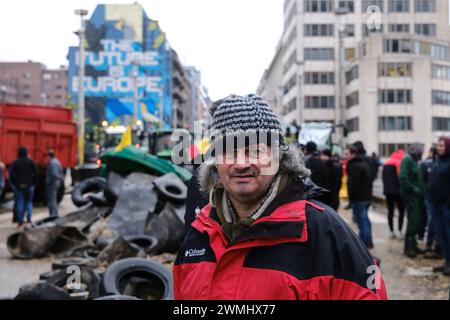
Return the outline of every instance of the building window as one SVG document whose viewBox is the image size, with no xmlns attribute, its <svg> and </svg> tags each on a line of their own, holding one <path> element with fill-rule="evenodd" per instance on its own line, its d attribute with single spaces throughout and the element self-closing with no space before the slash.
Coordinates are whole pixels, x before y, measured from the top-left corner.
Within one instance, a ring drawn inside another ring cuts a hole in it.
<svg viewBox="0 0 450 320">
<path fill-rule="evenodd" d="M 412 64 L 410 63 L 379 63 L 378 66 L 378 73 L 379 77 L 412 77 Z"/>
<path fill-rule="evenodd" d="M 410 25 L 408 24 L 389 24 L 389 32 L 398 33 L 409 33 L 410 31 Z"/>
<path fill-rule="evenodd" d="M 284 94 L 287 94 L 292 88 L 296 86 L 297 81 L 296 80 L 297 76 L 295 73 L 288 81 L 285 85 L 284 88 Z"/>
<path fill-rule="evenodd" d="M 390 144 L 379 144 L 379 153 L 380 157 L 384 157 L 384 158 L 388 157 L 394 152 L 401 149 L 401 150 L 405 150 L 405 151 L 409 149 L 409 144 L 401 143 L 392 143 Z"/>
<path fill-rule="evenodd" d="M 353 24 L 346 24 L 345 30 L 344 33 L 346 37 L 354 37 L 355 35 L 355 25 Z"/>
<path fill-rule="evenodd" d="M 444 118 L 437 117 L 433 118 L 433 131 L 450 131 L 450 118 Z"/>
<path fill-rule="evenodd" d="M 436 12 L 436 0 L 415 0 L 415 11 L 418 12 Z"/>
<path fill-rule="evenodd" d="M 288 114 L 293 111 L 296 110 L 297 106 L 297 98 L 294 98 L 289 101 L 287 106 L 285 106 L 284 111 L 285 116 L 287 114 Z"/>
<path fill-rule="evenodd" d="M 31 98 L 30 94 L 23 94 L 23 99 L 30 99 Z"/>
<path fill-rule="evenodd" d="M 334 109 L 335 107 L 335 97 L 333 96 L 305 96 L 305 108 L 308 109 Z"/>
<path fill-rule="evenodd" d="M 346 61 L 350 62 L 354 62 L 356 59 L 356 49 L 354 48 L 345 48 L 345 57 Z"/>
<path fill-rule="evenodd" d="M 350 132 L 355 132 L 359 131 L 359 118 L 354 118 L 346 121 L 346 126 L 347 132 L 352 133 Z"/>
<path fill-rule="evenodd" d="M 383 33 L 384 31 L 384 25 L 382 24 L 380 24 L 380 28 L 376 28 L 370 29 L 368 28 L 367 24 L 363 24 L 362 27 L 362 31 L 363 37 L 366 37 L 370 35 L 368 34 L 375 33 Z"/>
<path fill-rule="evenodd" d="M 350 70 L 346 72 L 346 84 L 348 84 L 354 80 L 359 78 L 359 67 L 358 65 L 354 65 Z"/>
<path fill-rule="evenodd" d="M 315 37 L 319 36 L 326 37 L 334 36 L 334 25 L 332 24 L 305 24 L 304 27 L 304 36 L 307 37 L 315 36 Z"/>
<path fill-rule="evenodd" d="M 411 40 L 405 39 L 385 39 L 384 41 L 384 45 L 383 49 L 385 53 L 412 53 L 413 51 L 413 43 Z"/>
<path fill-rule="evenodd" d="M 379 90 L 379 99 L 378 103 L 381 104 L 411 104 L 412 102 L 412 90 L 404 89 L 389 89 L 387 90 Z"/>
<path fill-rule="evenodd" d="M 445 46 L 436 44 L 432 44 L 427 42 L 420 41 L 416 41 L 415 44 L 415 53 L 418 54 L 430 56 L 433 58 L 443 60 L 449 60 L 450 58 L 449 52 L 449 48 Z"/>
<path fill-rule="evenodd" d="M 44 73 L 43 75 L 43 79 L 48 81 L 49 80 L 53 79 L 52 78 L 52 74 L 48 73 Z"/>
<path fill-rule="evenodd" d="M 436 36 L 436 25 L 434 24 L 415 24 L 415 33 L 418 34 L 426 36 Z"/>
<path fill-rule="evenodd" d="M 433 72 L 433 78 L 437 79 L 446 80 L 450 80 L 450 68 L 449 66 L 437 65 L 433 65 L 433 69 L 432 74 Z"/>
<path fill-rule="evenodd" d="M 371 6 L 377 6 L 379 9 L 380 7 L 380 12 L 383 12 L 384 8 L 384 1 L 382 0 L 363 0 L 362 5 L 362 12 L 368 12 L 368 8 Z"/>
<path fill-rule="evenodd" d="M 347 109 L 357 105 L 359 104 L 359 93 L 360 92 L 356 91 L 352 93 L 351 94 L 346 96 L 346 105 Z"/>
<path fill-rule="evenodd" d="M 285 73 L 291 68 L 293 64 L 295 64 L 297 60 L 297 52 L 298 51 L 294 50 L 289 57 L 285 64 L 283 68 L 283 73 Z"/>
<path fill-rule="evenodd" d="M 445 91 L 441 91 L 433 90 L 432 95 L 432 104 L 437 105 L 445 105 L 450 106 L 450 92 Z"/>
<path fill-rule="evenodd" d="M 404 117 L 379 117 L 379 128 L 377 128 L 381 131 L 411 131 L 412 129 L 412 117 L 408 117 L 406 116 Z"/>
<path fill-rule="evenodd" d="M 333 5 L 333 1 L 331 0 L 304 0 L 304 12 L 333 12 L 334 7 Z"/>
<path fill-rule="evenodd" d="M 305 48 L 305 60 L 318 60 L 322 61 L 329 60 L 334 60 L 334 49 L 332 48 Z"/>
<path fill-rule="evenodd" d="M 449 48 L 445 46 L 441 45 L 440 45 L 435 44 L 431 45 L 431 57 L 442 60 L 450 60 Z"/>
<path fill-rule="evenodd" d="M 346 9 L 347 9 L 349 13 L 353 13 L 354 11 L 354 1 L 342 0 L 340 0 L 338 4 L 339 8 Z"/>
<path fill-rule="evenodd" d="M 407 12 L 411 11 L 409 9 L 410 0 L 389 0 L 389 4 L 388 11 L 391 12 L 398 13 Z"/>
<path fill-rule="evenodd" d="M 305 79 L 304 83 L 308 85 L 313 85 L 311 84 L 320 85 L 333 85 L 335 82 L 335 76 L 334 72 L 306 72 L 305 75 Z"/>
</svg>

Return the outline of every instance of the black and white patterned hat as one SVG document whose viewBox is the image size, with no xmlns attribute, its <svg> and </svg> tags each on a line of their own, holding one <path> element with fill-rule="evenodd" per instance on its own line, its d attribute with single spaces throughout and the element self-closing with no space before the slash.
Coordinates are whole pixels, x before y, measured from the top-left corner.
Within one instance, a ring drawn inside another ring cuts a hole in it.
<svg viewBox="0 0 450 320">
<path fill-rule="evenodd" d="M 271 139 L 277 138 L 282 146 L 284 143 L 282 128 L 279 119 L 264 99 L 254 94 L 245 96 L 231 95 L 224 100 L 218 107 L 213 116 L 212 123 L 212 131 L 213 139 L 216 140 L 231 136 L 235 136 L 243 134 L 245 135 L 253 133 L 268 133 Z"/>
</svg>

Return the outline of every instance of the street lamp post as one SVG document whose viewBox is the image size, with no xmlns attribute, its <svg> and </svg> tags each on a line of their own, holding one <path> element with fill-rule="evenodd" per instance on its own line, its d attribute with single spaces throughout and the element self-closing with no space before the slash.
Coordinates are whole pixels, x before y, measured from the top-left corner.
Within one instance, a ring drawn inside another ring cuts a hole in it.
<svg viewBox="0 0 450 320">
<path fill-rule="evenodd" d="M 304 111 L 303 84 L 303 70 L 300 68 L 305 64 L 303 63 L 305 62 L 296 60 L 295 62 L 298 68 L 298 86 L 297 84 L 298 92 L 298 116 L 299 124 L 302 124 L 304 121 Z"/>
<path fill-rule="evenodd" d="M 137 61 L 134 61 L 133 64 L 132 76 L 133 78 L 133 91 L 134 89 L 133 96 L 133 126 L 136 126 L 139 119 L 138 118 L 139 95 L 138 86 L 138 76 L 139 74 Z"/>
<path fill-rule="evenodd" d="M 84 16 L 88 15 L 88 11 L 84 9 L 78 9 L 73 12 L 80 17 L 81 24 L 80 29 L 76 34 L 79 36 L 79 48 L 78 71 L 79 84 L 78 93 L 79 122 L 78 143 L 79 161 L 79 165 L 82 165 L 84 162 L 84 150 L 85 128 L 85 96 L 84 87 L 85 65 L 85 50 L 84 46 L 85 38 L 85 25 Z"/>
<path fill-rule="evenodd" d="M 344 39 L 346 31 L 345 17 L 350 11 L 346 8 L 342 7 L 338 7 L 335 11 L 336 16 L 339 18 L 338 25 L 338 93 L 338 111 L 336 114 L 336 122 L 338 126 L 344 128 L 345 124 L 345 74 L 344 70 L 345 62 Z M 341 146 L 344 144 L 344 132 L 340 137 Z"/>
</svg>

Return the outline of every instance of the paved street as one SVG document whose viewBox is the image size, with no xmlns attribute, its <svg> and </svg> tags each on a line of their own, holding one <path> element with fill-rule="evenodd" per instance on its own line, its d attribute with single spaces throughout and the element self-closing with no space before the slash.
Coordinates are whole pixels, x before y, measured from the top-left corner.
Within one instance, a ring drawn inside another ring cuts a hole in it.
<svg viewBox="0 0 450 320">
<path fill-rule="evenodd" d="M 20 286 L 24 284 L 39 280 L 39 275 L 50 270 L 52 259 L 26 260 L 19 260 L 11 259 L 11 255 L 7 249 L 6 242 L 8 236 L 18 231 L 16 224 L 12 225 L 12 212 L 2 209 L 0 211 L 0 298 L 5 298 L 12 297 L 16 295 Z M 73 205 L 69 195 L 65 195 L 60 207 L 61 214 L 66 214 L 75 210 L 75 206 Z M 33 213 L 33 220 L 36 221 L 48 216 L 47 208 L 43 207 L 37 207 Z"/>
<path fill-rule="evenodd" d="M 374 242 L 375 247 L 371 253 L 381 259 L 381 270 L 387 287 L 389 298 L 395 300 L 449 300 L 450 278 L 444 276 L 440 274 L 432 273 L 431 268 L 442 264 L 444 260 L 426 260 L 419 257 L 414 260 L 407 258 L 403 255 L 403 249 L 404 241 L 397 239 L 390 240 L 386 215 L 387 217 L 386 209 L 382 206 L 376 204 L 370 208 L 370 218 L 372 223 Z M 351 211 L 347 211 L 341 210 L 341 213 L 349 224 L 356 230 L 356 225 L 351 222 Z"/>
<path fill-rule="evenodd" d="M 375 248 L 372 253 L 381 259 L 382 272 L 387 286 L 390 299 L 448 299 L 448 292 L 450 285 L 450 279 L 438 274 L 434 274 L 429 270 L 442 262 L 420 259 L 413 260 L 406 258 L 402 255 L 403 249 L 403 240 L 390 240 L 387 223 L 383 207 L 376 205 L 371 208 L 370 217 L 373 225 Z M 39 274 L 50 270 L 52 258 L 28 261 L 12 260 L 6 246 L 6 238 L 18 229 L 11 222 L 11 213 L 2 209 L 0 216 L 0 298 L 14 297 L 21 285 L 38 280 Z M 75 209 L 68 194 L 61 204 L 61 213 L 66 214 Z M 34 220 L 46 217 L 47 213 L 46 208 L 35 208 Z M 342 210 L 341 213 L 353 228 L 357 227 L 351 222 L 351 212 Z"/>
</svg>

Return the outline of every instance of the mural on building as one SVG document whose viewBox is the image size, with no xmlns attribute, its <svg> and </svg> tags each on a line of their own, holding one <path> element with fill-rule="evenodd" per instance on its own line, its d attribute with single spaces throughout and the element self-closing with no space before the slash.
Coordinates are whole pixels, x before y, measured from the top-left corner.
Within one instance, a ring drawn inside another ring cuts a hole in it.
<svg viewBox="0 0 450 320">
<path fill-rule="evenodd" d="M 142 7 L 138 4 L 131 5 L 101 5 L 97 6 L 90 20 L 86 22 L 86 36 L 85 77 L 86 115 L 94 124 L 98 124 L 105 120 L 111 123 L 127 124 L 133 116 L 135 89 L 136 83 L 138 94 L 138 118 L 147 122 L 153 122 L 162 116 L 165 127 L 172 122 L 172 81 L 171 77 L 172 59 L 172 54 L 164 33 L 160 29 L 158 22 L 148 18 Z M 78 47 L 69 47 L 68 91 L 74 103 L 76 103 L 79 85 L 78 74 Z"/>
</svg>

